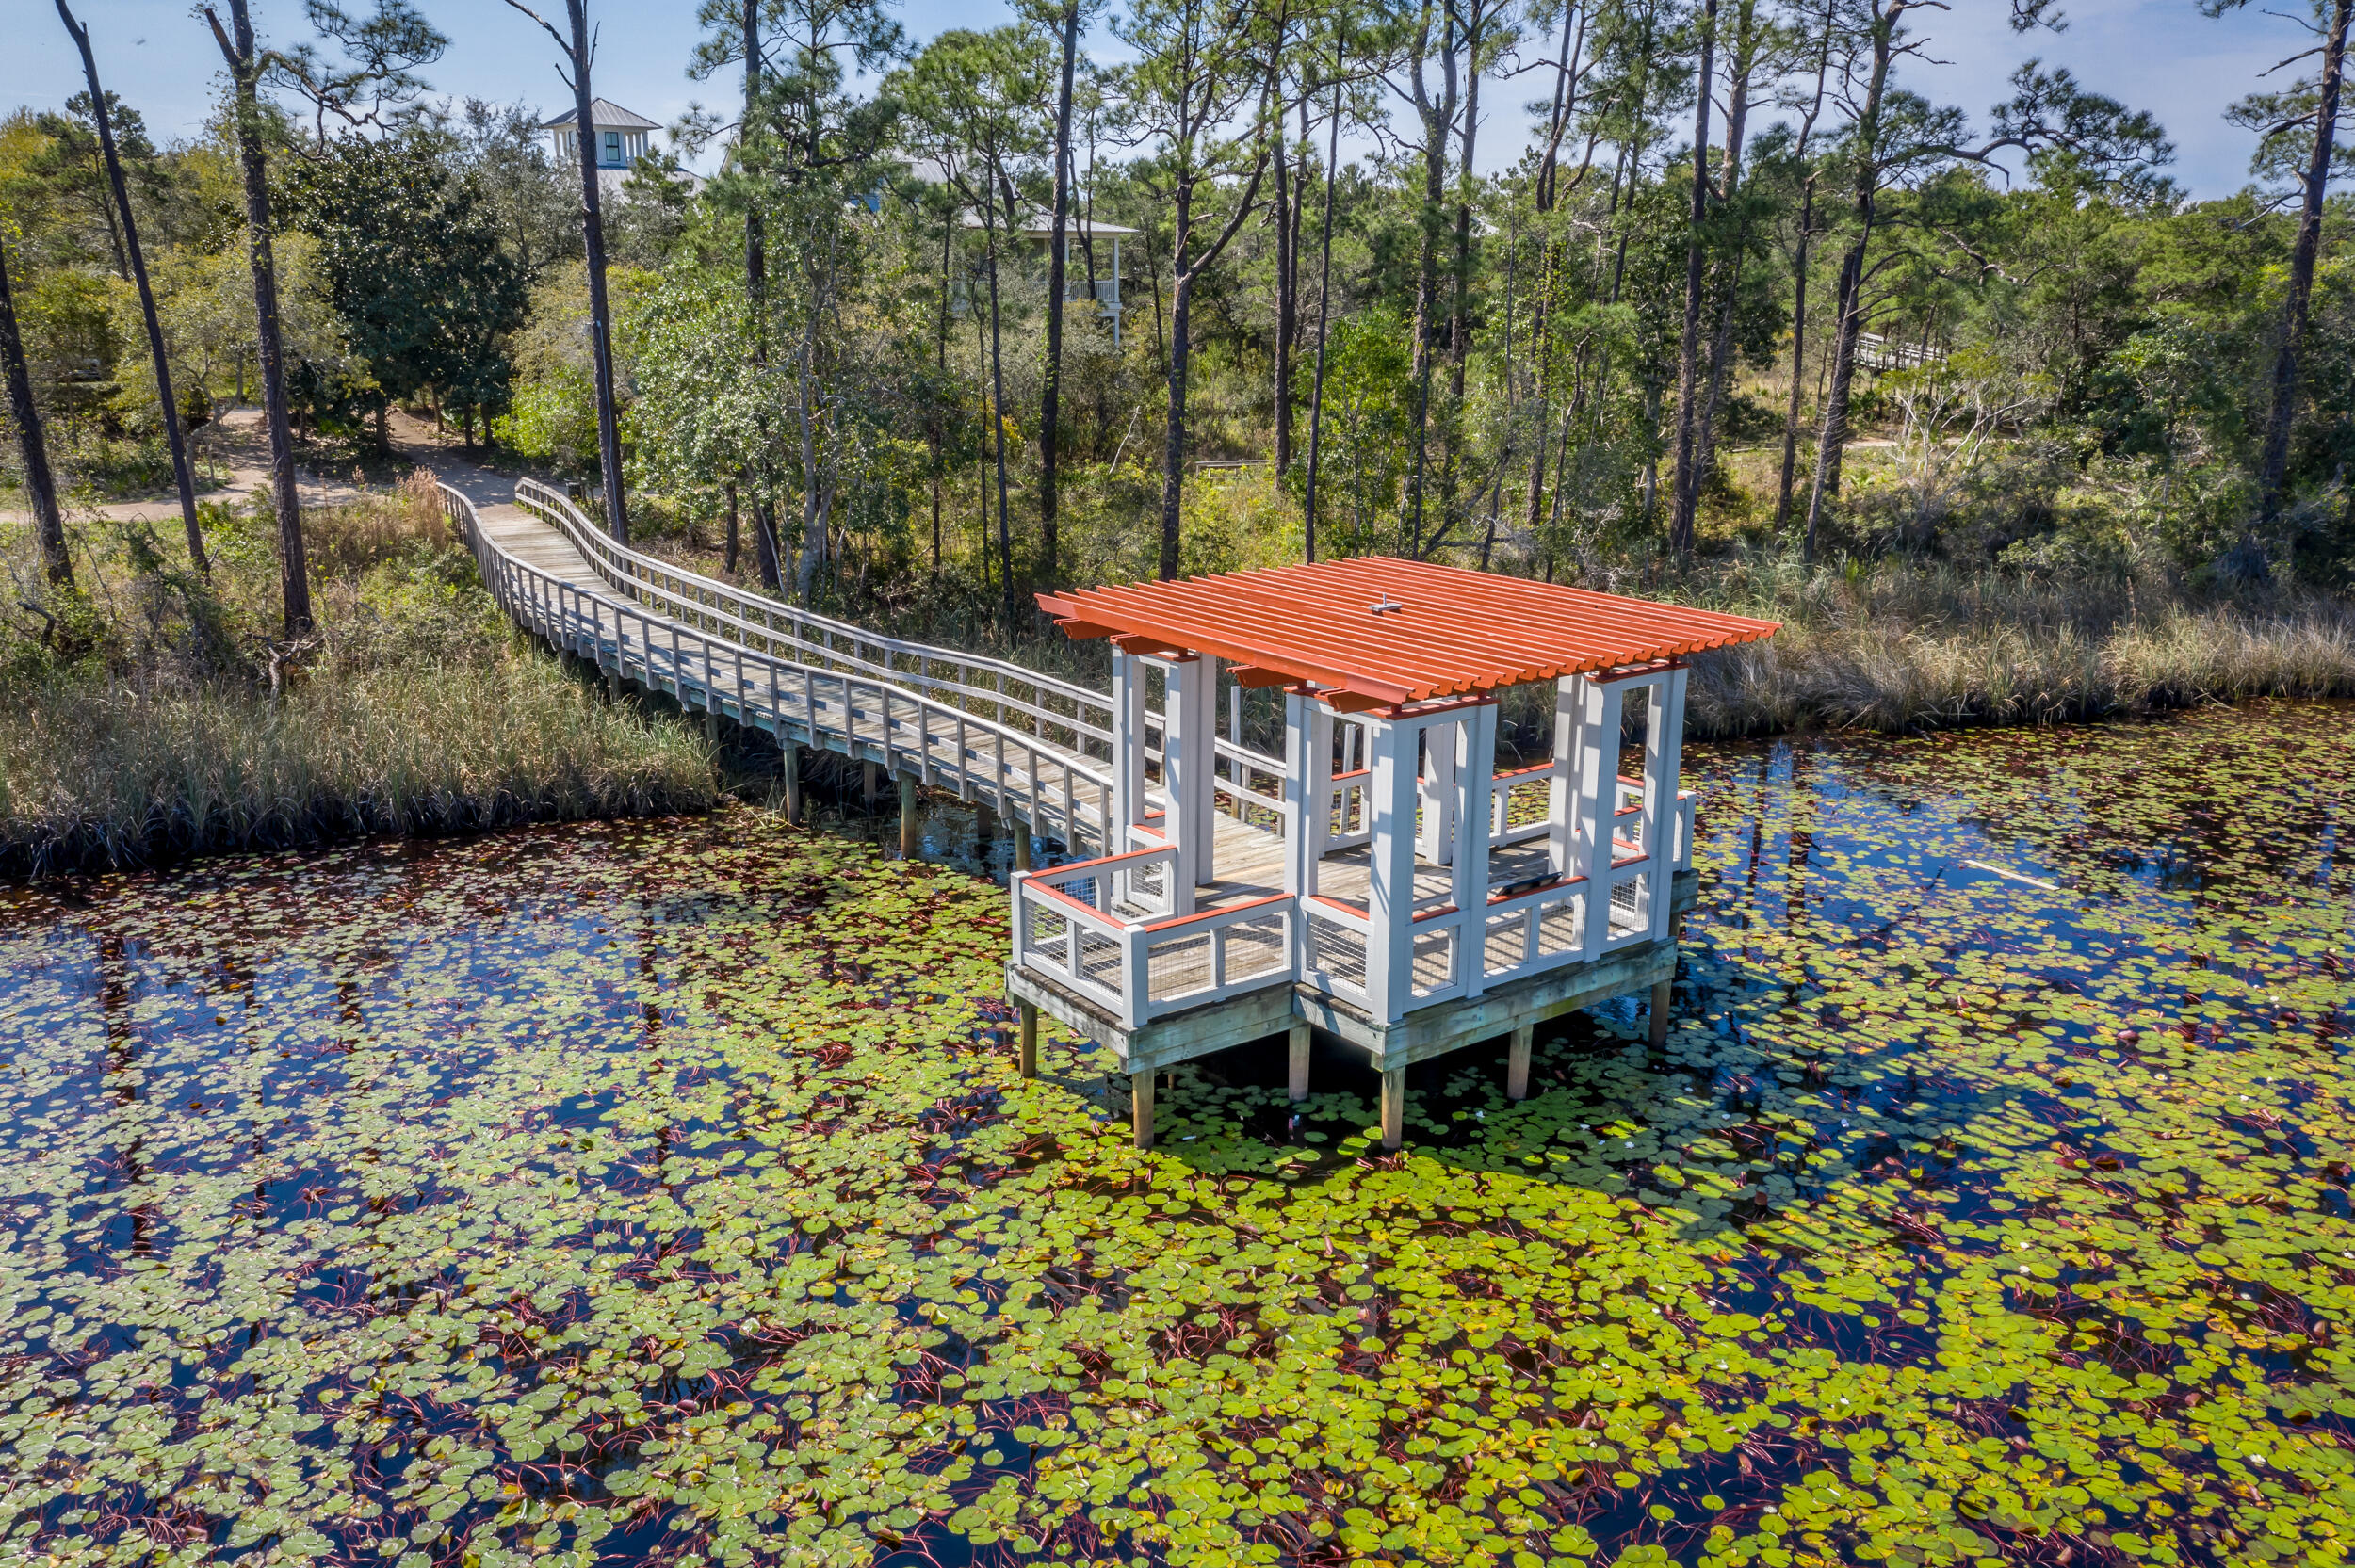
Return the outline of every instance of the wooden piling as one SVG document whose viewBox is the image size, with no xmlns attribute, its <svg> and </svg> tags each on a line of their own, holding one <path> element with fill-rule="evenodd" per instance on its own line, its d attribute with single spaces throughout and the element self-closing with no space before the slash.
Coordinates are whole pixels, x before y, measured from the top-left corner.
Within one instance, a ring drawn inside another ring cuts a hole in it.
<svg viewBox="0 0 2355 1568">
<path fill-rule="evenodd" d="M 872 812 L 879 795 L 880 770 L 878 763 L 869 760 L 863 763 L 863 803 L 866 810 Z"/>
<path fill-rule="evenodd" d="M 1020 871 L 1033 870 L 1032 836 L 1030 825 L 1017 816 L 1010 819 L 1014 839 L 1014 869 Z"/>
<path fill-rule="evenodd" d="M 1534 1024 L 1524 1024 L 1516 1028 L 1512 1034 L 1508 1056 L 1506 1092 L 1509 1100 L 1519 1101 L 1527 1097 L 1535 1027 Z"/>
<path fill-rule="evenodd" d="M 707 745 L 716 752 L 720 743 L 720 720 L 718 713 L 714 707 L 706 705 L 703 713 L 705 735 Z M 711 701 L 706 696 L 706 702 Z"/>
<path fill-rule="evenodd" d="M 1383 1072 L 1381 1090 L 1381 1145 L 1386 1150 L 1396 1150 L 1402 1146 L 1405 1088 L 1405 1069 L 1397 1068 Z"/>
<path fill-rule="evenodd" d="M 1651 989 L 1649 1018 L 1649 1043 L 1653 1047 L 1665 1046 L 1668 1035 L 1672 999 L 1673 979 L 1672 976 L 1658 982 Z M 1684 918 L 1681 913 L 1670 918 L 1669 934 L 1671 943 L 1681 943 Z"/>
<path fill-rule="evenodd" d="M 785 811 L 788 823 L 798 824 L 802 816 L 802 790 L 800 766 L 800 746 L 795 742 L 783 739 L 780 743 L 780 767 L 785 794 Z"/>
<path fill-rule="evenodd" d="M 1292 1024 L 1290 1029 L 1288 1044 L 1288 1096 L 1293 1102 L 1305 1101 L 1309 1094 L 1310 1026 L 1304 1022 Z"/>
<path fill-rule="evenodd" d="M 1153 1145 L 1154 1092 L 1154 1073 L 1148 1071 L 1130 1074 L 1132 1128 L 1134 1146 L 1140 1150 L 1149 1150 Z"/>
<path fill-rule="evenodd" d="M 1039 1026 L 1039 1013 L 1036 1005 L 1022 1002 L 1018 1007 L 1019 1029 L 1019 1050 L 1018 1064 L 1020 1076 L 1026 1079 L 1034 1078 L 1037 1073 L 1037 1047 Z"/>
<path fill-rule="evenodd" d="M 918 781 L 914 773 L 904 771 L 899 775 L 899 828 L 900 852 L 902 859 L 913 859 L 917 856 L 918 838 Z M 1033 1019 L 1031 1027 L 1034 1030 L 1035 1010 L 1025 1007 L 1026 1016 Z"/>
</svg>

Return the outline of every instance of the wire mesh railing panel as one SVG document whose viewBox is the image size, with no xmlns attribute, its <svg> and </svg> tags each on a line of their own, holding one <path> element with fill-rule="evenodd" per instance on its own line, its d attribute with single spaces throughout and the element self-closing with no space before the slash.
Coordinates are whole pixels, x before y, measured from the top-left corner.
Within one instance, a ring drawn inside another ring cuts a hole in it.
<svg viewBox="0 0 2355 1568">
<path fill-rule="evenodd" d="M 1545 907 L 1538 919 L 1537 957 L 1548 957 L 1583 950 L 1584 937 L 1586 895 L 1582 891 Z"/>
<path fill-rule="evenodd" d="M 1491 976 L 1506 974 L 1530 961 L 1529 941 L 1530 913 L 1526 911 L 1516 911 L 1487 918 L 1483 945 L 1484 974 Z"/>
<path fill-rule="evenodd" d="M 1427 995 L 1447 989 L 1455 982 L 1456 931 L 1451 927 L 1417 931 L 1412 942 L 1412 988 L 1415 994 Z"/>
<path fill-rule="evenodd" d="M 1147 946 L 1148 998 L 1155 1002 L 1169 1000 L 1212 987 L 1211 934 L 1206 932 Z"/>
<path fill-rule="evenodd" d="M 1226 982 L 1230 984 L 1288 970 L 1291 962 L 1288 917 L 1280 911 L 1274 911 L 1263 916 L 1233 924 L 1225 929 L 1225 967 Z"/>
<path fill-rule="evenodd" d="M 1082 925 L 1079 932 L 1079 951 L 1077 968 L 1081 977 L 1115 994 L 1123 994 L 1123 946 L 1120 941 L 1094 928 Z"/>
<path fill-rule="evenodd" d="M 1367 981 L 1367 954 L 1364 935 L 1356 930 L 1329 922 L 1312 919 L 1309 923 L 1307 946 L 1309 968 L 1362 991 Z"/>
</svg>

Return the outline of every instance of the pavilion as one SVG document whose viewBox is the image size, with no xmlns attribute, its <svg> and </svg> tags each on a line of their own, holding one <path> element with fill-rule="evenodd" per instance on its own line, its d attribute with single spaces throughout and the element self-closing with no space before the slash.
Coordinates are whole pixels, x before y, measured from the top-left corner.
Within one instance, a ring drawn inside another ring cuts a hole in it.
<svg viewBox="0 0 2355 1568">
<path fill-rule="evenodd" d="M 1312 1028 L 1364 1050 L 1380 1075 L 1383 1143 L 1401 1141 L 1405 1067 L 1482 1040 L 1509 1036 L 1508 1093 L 1524 1096 L 1535 1026 L 1572 1009 L 1650 987 L 1654 1039 L 1664 1036 L 1681 913 L 1694 902 L 1692 799 L 1677 787 L 1689 654 L 1768 638 L 1776 623 L 1420 562 L 1369 558 L 1037 596 L 1070 637 L 1112 639 L 1112 853 L 1015 877 L 1009 989 L 1021 1010 L 1024 1072 L 1033 1071 L 1039 1010 L 1115 1050 L 1130 1076 L 1136 1142 L 1151 1144 L 1153 1074 L 1186 1059 L 1288 1032 L 1292 1098 L 1305 1098 Z M 1554 685 L 1551 758 L 1500 772 L 1497 693 L 1538 681 Z M 1229 690 L 1282 688 L 1285 755 L 1275 757 L 1218 733 L 1222 669 Z"/>
</svg>

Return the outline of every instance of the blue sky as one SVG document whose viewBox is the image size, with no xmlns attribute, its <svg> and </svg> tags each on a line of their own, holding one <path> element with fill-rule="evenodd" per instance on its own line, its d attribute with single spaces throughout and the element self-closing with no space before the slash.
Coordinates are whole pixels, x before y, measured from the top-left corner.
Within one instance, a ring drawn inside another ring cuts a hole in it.
<svg viewBox="0 0 2355 1568">
<path fill-rule="evenodd" d="M 2250 137 L 2221 120 L 2225 105 L 2258 86 L 2258 73 L 2307 46 L 2299 30 L 2253 5 L 2222 22 L 2205 20 L 2192 0 L 2071 0 L 2067 31 L 2022 39 L 2007 30 L 2007 0 L 1953 0 L 1950 12 L 1922 11 L 1935 61 L 1909 68 L 1908 86 L 1981 116 L 2001 97 L 2008 72 L 2028 53 L 2070 67 L 2086 85 L 2156 113 L 2180 149 L 2175 176 L 2197 196 L 2227 195 L 2245 180 Z M 221 80 L 217 48 L 190 0 L 80 0 L 75 12 L 91 29 L 103 77 L 167 139 L 198 130 Z M 694 0 L 591 1 L 603 33 L 594 84 L 601 95 L 668 125 L 694 101 L 724 105 L 732 85 L 688 81 L 684 66 L 696 36 Z M 543 33 L 499 0 L 421 0 L 425 10 L 453 40 L 449 54 L 428 73 L 439 93 L 560 107 L 569 101 L 553 70 L 553 47 Z M 49 0 L 0 0 L 0 105 L 57 106 L 82 85 L 78 62 Z M 900 15 L 918 40 L 952 25 L 990 25 L 1009 14 L 999 0 L 909 0 Z M 1489 162 L 1508 164 L 1522 144 L 1517 84 L 1485 95 L 1499 107 L 1482 132 Z M 301 34 L 300 0 L 253 0 L 256 24 L 268 38 L 296 38 Z M 562 0 L 552 0 L 543 14 L 560 15 Z"/>
</svg>

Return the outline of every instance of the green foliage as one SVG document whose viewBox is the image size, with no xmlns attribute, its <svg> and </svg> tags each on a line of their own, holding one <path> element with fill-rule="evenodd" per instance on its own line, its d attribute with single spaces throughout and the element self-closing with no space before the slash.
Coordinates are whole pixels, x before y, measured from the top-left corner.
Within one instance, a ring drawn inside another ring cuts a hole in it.
<svg viewBox="0 0 2355 1568">
<path fill-rule="evenodd" d="M 318 157 L 295 163 L 300 219 L 317 239 L 331 300 L 347 328 L 349 348 L 367 363 L 375 403 L 415 400 L 430 387 L 445 409 L 495 415 L 507 405 L 509 367 L 503 340 L 523 324 L 527 300 L 521 267 L 504 250 L 490 208 L 422 137 L 335 140 Z"/>
<path fill-rule="evenodd" d="M 1401 486 L 1410 457 L 1413 395 L 1405 324 L 1382 313 L 1365 313 L 1333 323 L 1328 340 L 1324 390 L 1327 455 L 1321 466 L 1320 530 L 1333 552 L 1355 554 L 1394 547 Z M 1311 359 L 1298 369 L 1304 402 L 1314 385 L 1315 364 Z M 1305 470 L 1296 468 L 1293 477 L 1305 480 Z"/>
</svg>

